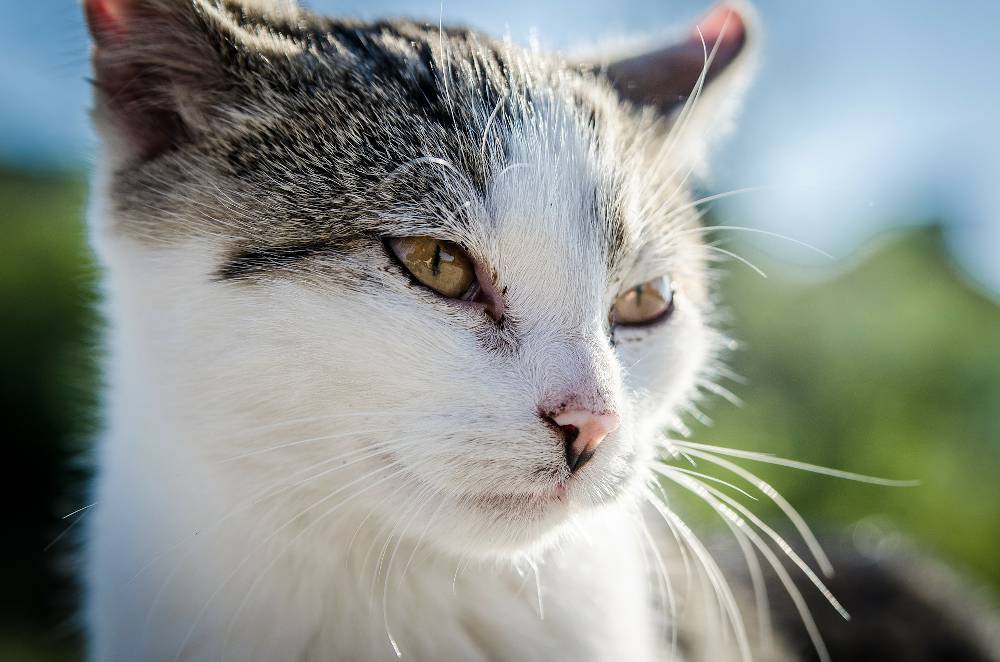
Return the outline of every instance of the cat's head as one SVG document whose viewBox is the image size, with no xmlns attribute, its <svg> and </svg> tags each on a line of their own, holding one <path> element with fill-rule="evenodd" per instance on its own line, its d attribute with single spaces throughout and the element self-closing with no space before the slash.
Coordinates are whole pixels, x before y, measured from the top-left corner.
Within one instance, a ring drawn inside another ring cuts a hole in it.
<svg viewBox="0 0 1000 662">
<path fill-rule="evenodd" d="M 120 371 L 141 371 L 163 420 L 176 427 L 177 453 L 217 470 L 220 483 L 270 477 L 311 503 L 368 513 L 385 526 L 401 523 L 460 553 L 501 554 L 549 540 L 576 513 L 628 498 L 649 478 L 655 435 L 691 405 L 718 349 L 691 176 L 742 87 L 749 40 L 746 14 L 719 7 L 672 46 L 600 65 L 573 63 L 491 40 L 473 32 L 410 22 L 356 23 L 323 19 L 284 3 L 250 5 L 206 0 L 87 0 L 85 4 L 95 41 L 96 121 L 104 143 L 103 173 L 96 208 L 95 242 L 111 269 L 111 295 L 122 311 Z"/>
</svg>

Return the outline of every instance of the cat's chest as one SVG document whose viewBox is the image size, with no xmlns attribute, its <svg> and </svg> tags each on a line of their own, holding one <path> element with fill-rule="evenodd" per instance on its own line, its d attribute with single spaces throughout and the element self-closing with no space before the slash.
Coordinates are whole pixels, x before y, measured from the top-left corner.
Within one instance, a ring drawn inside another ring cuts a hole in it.
<svg viewBox="0 0 1000 662">
<path fill-rule="evenodd" d="M 526 577 L 518 587 L 496 578 L 480 578 L 476 588 L 462 581 L 431 594 L 395 586 L 384 614 L 381 607 L 357 607 L 369 615 L 360 622 L 351 617 L 344 623 L 344 604 L 337 605 L 312 639 L 302 659 L 310 662 L 333 659 L 396 660 L 400 659 L 423 660 L 537 661 L 562 659 L 593 660 L 628 659 L 638 661 L 660 659 L 645 624 L 649 614 L 636 595 L 620 595 L 616 589 L 586 581 L 575 587 L 565 586 L 566 577 L 544 577 L 540 591 L 533 577 Z"/>
<path fill-rule="evenodd" d="M 645 566 L 631 536 L 615 536 L 611 531 L 594 531 L 591 540 L 566 543 L 536 564 L 525 564 L 520 568 L 472 567 L 459 561 L 416 563 L 402 576 L 372 578 L 371 569 L 363 582 L 348 581 L 353 590 L 340 589 L 339 597 L 330 596 L 323 604 L 323 615 L 302 659 L 307 660 L 354 659 L 395 661 L 401 658 L 415 660 L 613 660 L 663 660 L 664 652 L 655 637 L 657 616 L 653 611 L 646 586 Z"/>
</svg>

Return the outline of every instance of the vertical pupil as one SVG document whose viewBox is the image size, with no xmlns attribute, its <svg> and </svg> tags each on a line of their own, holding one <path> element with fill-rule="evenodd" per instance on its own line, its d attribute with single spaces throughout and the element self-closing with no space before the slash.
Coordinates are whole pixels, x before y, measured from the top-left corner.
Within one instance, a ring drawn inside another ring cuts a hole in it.
<svg viewBox="0 0 1000 662">
<path fill-rule="evenodd" d="M 641 307 L 642 303 L 643 285 L 638 285 L 633 290 L 635 294 L 636 304 L 637 308 Z"/>
<path fill-rule="evenodd" d="M 431 262 L 431 269 L 434 276 L 440 276 L 441 248 L 438 242 L 435 246 L 435 250 L 434 255 Z"/>
</svg>

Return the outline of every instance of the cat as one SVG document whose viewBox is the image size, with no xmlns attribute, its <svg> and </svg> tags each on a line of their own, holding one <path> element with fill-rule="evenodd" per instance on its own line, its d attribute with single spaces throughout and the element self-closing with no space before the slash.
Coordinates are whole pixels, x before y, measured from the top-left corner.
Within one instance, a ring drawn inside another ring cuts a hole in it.
<svg viewBox="0 0 1000 662">
<path fill-rule="evenodd" d="M 683 441 L 684 417 L 715 384 L 725 347 L 711 285 L 712 247 L 705 242 L 692 180 L 705 172 L 710 145 L 728 131 L 753 68 L 756 24 L 748 5 L 721 4 L 672 44 L 601 61 L 575 61 L 498 41 L 469 30 L 409 21 L 359 22 L 318 17 L 291 2 L 196 0 L 83 0 L 93 40 L 94 122 L 102 142 L 89 213 L 92 245 L 105 268 L 106 418 L 86 551 L 86 617 L 91 660 L 586 660 L 785 659 L 780 644 L 765 651 L 741 614 L 742 591 L 730 586 L 695 535 L 660 499 L 660 477 L 699 495 L 742 527 L 748 521 L 728 495 L 659 458 L 682 453 L 724 463 L 712 450 Z M 678 560 L 690 556 L 703 565 L 706 590 L 675 591 Z M 686 636 L 680 612 L 700 618 Z M 679 543 L 660 540 L 669 528 Z"/>
</svg>

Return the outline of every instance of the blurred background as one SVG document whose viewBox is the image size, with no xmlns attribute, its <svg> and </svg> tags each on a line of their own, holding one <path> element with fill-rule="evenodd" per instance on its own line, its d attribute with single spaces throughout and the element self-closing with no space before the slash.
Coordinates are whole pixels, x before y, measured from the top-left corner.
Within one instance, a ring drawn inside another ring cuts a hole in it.
<svg viewBox="0 0 1000 662">
<path fill-rule="evenodd" d="M 759 190 L 721 201 L 708 212 L 712 222 L 780 233 L 823 249 L 832 259 L 770 235 L 720 231 L 716 238 L 768 274 L 766 279 L 735 260 L 722 283 L 732 333 L 740 342 L 730 361 L 743 382 L 729 385 L 744 402 L 738 407 L 721 400 L 704 406 L 711 424 L 696 426 L 695 439 L 886 477 L 919 479 L 920 487 L 890 490 L 764 466 L 759 471 L 822 530 L 849 535 L 904 536 L 919 548 L 942 558 L 994 597 L 1000 590 L 1000 304 L 1000 125 L 997 121 L 1000 5 L 994 2 L 909 0 L 790 3 L 762 0 L 756 3 L 765 33 L 759 74 L 735 136 L 717 154 L 707 194 L 754 186 Z M 0 554 L 0 660 L 78 660 L 80 646 L 73 619 L 74 540 L 87 505 L 88 452 L 97 426 L 97 273 L 85 241 L 84 214 L 94 138 L 88 127 L 87 40 L 77 3 L 70 0 L 7 3 L 0 26 L 0 409 L 5 424 L 4 539 Z M 693 22 L 709 3 L 690 0 L 518 0 L 498 4 L 467 0 L 314 0 L 314 9 L 361 17 L 396 15 L 458 22 L 549 48 L 581 50 L 628 35 L 664 33 Z"/>
</svg>

